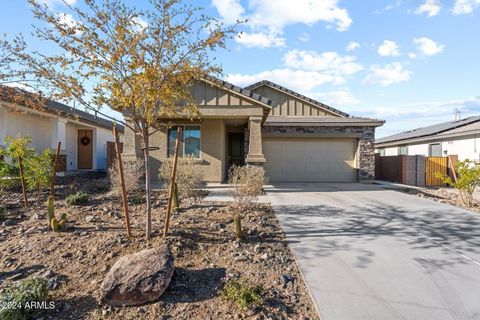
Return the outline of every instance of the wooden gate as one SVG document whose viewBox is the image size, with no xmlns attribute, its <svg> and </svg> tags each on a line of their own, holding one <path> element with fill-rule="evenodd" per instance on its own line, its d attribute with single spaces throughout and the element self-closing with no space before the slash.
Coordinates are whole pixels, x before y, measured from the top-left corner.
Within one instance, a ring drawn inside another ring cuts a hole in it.
<svg viewBox="0 0 480 320">
<path fill-rule="evenodd" d="M 435 177 L 435 173 L 439 172 L 445 176 L 447 175 L 447 168 L 448 168 L 447 164 L 448 158 L 446 157 L 425 157 L 425 163 L 426 175 L 425 184 L 428 186 L 445 186 L 446 184 L 441 180 Z"/>
</svg>

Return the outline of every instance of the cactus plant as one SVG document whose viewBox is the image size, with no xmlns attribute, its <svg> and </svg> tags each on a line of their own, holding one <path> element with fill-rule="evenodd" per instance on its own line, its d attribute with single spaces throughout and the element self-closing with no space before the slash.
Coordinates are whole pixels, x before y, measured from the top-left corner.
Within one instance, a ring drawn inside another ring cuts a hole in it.
<svg viewBox="0 0 480 320">
<path fill-rule="evenodd" d="M 47 201 L 48 211 L 49 224 L 52 230 L 53 231 L 57 232 L 58 231 L 66 225 L 67 221 L 67 214 L 65 213 L 62 214 L 59 220 L 55 217 L 54 208 L 54 201 L 53 196 L 50 196 Z"/>
<path fill-rule="evenodd" d="M 239 213 L 237 213 L 234 217 L 234 221 L 235 227 L 236 237 L 237 241 L 240 241 L 242 237 L 241 217 Z"/>
</svg>

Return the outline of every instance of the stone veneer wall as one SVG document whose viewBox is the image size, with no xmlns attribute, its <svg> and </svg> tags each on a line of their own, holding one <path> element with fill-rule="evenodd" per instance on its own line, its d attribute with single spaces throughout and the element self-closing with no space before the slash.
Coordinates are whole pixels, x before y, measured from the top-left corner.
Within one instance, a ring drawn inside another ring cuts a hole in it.
<svg viewBox="0 0 480 320">
<path fill-rule="evenodd" d="M 262 128 L 262 133 L 296 133 L 300 134 L 305 133 L 323 134 L 327 135 L 334 134 L 344 134 L 348 136 L 352 134 L 361 135 L 358 139 L 358 179 L 363 180 L 369 180 L 374 179 L 375 175 L 375 127 L 346 127 L 324 126 L 326 127 L 319 126 L 305 127 L 283 126 L 268 126 Z"/>
</svg>

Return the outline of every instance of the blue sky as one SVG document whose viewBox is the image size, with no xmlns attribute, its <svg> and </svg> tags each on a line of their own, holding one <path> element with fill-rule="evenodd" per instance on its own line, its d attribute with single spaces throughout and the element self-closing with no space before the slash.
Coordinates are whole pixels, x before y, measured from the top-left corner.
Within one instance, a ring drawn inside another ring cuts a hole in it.
<svg viewBox="0 0 480 320">
<path fill-rule="evenodd" d="M 378 137 L 434 123 L 453 120 L 455 107 L 460 110 L 462 117 L 480 114 L 480 17 L 480 0 L 377 0 L 373 1 L 337 0 L 201 0 L 193 3 L 203 6 L 208 13 L 228 24 L 238 19 L 249 19 L 241 28 L 244 34 L 228 43 L 229 51 L 218 51 L 217 60 L 223 64 L 223 78 L 242 87 L 266 78 L 356 116 L 372 117 L 387 120 L 386 124 L 376 132 Z M 26 1 L 16 0 L 2 3 L 3 8 L 0 12 L 0 30 L 11 35 L 20 32 L 28 35 L 34 22 Z M 55 11 L 62 12 L 66 10 L 59 0 L 43 0 Z M 125 1 L 142 8 L 146 1 Z M 37 47 L 46 45 L 34 42 Z"/>
</svg>

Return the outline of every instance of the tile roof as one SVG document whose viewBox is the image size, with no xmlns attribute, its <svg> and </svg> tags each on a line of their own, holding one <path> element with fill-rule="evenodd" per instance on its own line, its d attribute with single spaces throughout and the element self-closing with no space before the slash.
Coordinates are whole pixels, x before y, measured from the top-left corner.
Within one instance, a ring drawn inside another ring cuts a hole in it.
<svg viewBox="0 0 480 320">
<path fill-rule="evenodd" d="M 377 145 L 378 144 L 396 142 L 400 143 L 405 140 L 417 138 L 423 138 L 432 137 L 436 135 L 453 129 L 458 128 L 480 121 L 480 116 L 472 116 L 464 119 L 446 122 L 425 127 L 423 127 L 403 132 L 389 136 L 378 139 L 375 141 Z"/>
<path fill-rule="evenodd" d="M 334 108 L 324 104 L 318 101 L 305 96 L 289 89 L 279 85 L 267 80 L 263 80 L 245 87 L 246 90 L 252 90 L 261 86 L 266 85 L 296 97 L 314 105 L 340 115 L 344 117 L 350 117 L 350 115 L 346 113 Z"/>
</svg>

